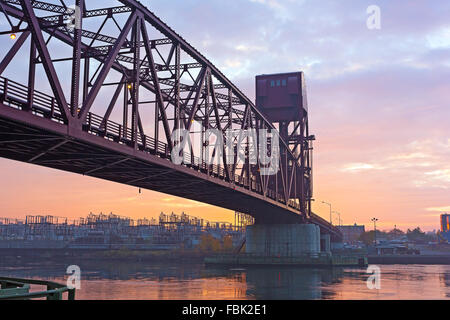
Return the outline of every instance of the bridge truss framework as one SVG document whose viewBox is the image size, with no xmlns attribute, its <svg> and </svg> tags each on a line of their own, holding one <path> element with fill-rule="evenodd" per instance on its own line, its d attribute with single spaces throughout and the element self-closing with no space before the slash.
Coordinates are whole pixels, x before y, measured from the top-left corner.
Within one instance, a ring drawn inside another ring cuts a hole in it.
<svg viewBox="0 0 450 320">
<path fill-rule="evenodd" d="M 235 162 L 228 164 L 225 155 L 220 165 L 208 165 L 204 160 L 207 156 L 206 129 L 216 129 L 223 133 L 230 129 L 276 130 L 254 104 L 205 57 L 143 5 L 134 0 L 119 0 L 119 6 L 88 10 L 85 0 L 73 0 L 80 13 L 74 28 L 70 26 L 77 12 L 64 4 L 25 0 L 0 0 L 0 9 L 10 27 L 0 35 L 18 35 L 11 48 L 0 63 L 0 74 L 4 73 L 28 42 L 28 76 L 26 85 L 7 77 L 0 77 L 0 152 L 3 157 L 100 178 L 196 200 L 253 215 L 257 222 L 311 222 L 319 224 L 325 231 L 340 235 L 338 230 L 311 212 L 311 190 L 305 175 L 304 155 L 310 151 L 310 143 L 304 135 L 303 124 L 297 124 L 292 134 L 298 139 L 293 149 L 286 140 L 280 139 L 280 170 L 275 176 L 261 176 L 262 163 L 251 164 L 248 146 L 244 162 L 240 163 L 235 155 Z M 193 135 L 200 133 L 202 141 L 199 149 L 184 154 L 185 162 L 181 167 L 170 162 L 170 156 L 176 142 L 171 139 L 175 129 L 186 129 Z M 65 56 L 55 57 L 52 45 L 63 47 Z M 39 87 L 41 78 L 46 78 L 47 93 Z M 61 73 L 61 68 L 71 73 L 70 80 Z M 237 137 L 233 144 L 241 143 Z"/>
</svg>

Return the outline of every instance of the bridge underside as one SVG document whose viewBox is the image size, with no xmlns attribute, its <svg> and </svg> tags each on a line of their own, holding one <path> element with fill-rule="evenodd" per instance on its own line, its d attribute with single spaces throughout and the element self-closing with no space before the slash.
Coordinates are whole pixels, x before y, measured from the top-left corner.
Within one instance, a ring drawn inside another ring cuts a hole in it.
<svg viewBox="0 0 450 320">
<path fill-rule="evenodd" d="M 186 167 L 174 165 L 169 159 L 161 158 L 161 154 L 155 156 L 129 147 L 67 126 L 35 115 L 0 104 L 0 157 L 80 174 L 156 191 L 205 203 L 232 210 L 250 214 L 256 219 L 256 223 L 302 223 L 302 217 L 290 208 L 281 206 L 270 199 L 258 195 L 244 188 L 210 176 L 200 171 L 195 171 Z"/>
</svg>

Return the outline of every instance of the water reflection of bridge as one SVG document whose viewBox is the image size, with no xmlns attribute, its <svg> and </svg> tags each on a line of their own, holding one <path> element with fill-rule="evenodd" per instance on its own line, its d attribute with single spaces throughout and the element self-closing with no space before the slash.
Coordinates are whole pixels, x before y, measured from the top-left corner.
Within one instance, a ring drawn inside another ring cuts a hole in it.
<svg viewBox="0 0 450 320">
<path fill-rule="evenodd" d="M 259 268 L 239 269 L 205 268 L 198 264 L 153 263 L 119 262 L 97 261 L 95 262 L 80 262 L 80 267 L 83 272 L 83 281 L 102 281 L 107 291 L 107 283 L 103 280 L 120 281 L 126 285 L 127 281 L 144 286 L 148 291 L 159 290 L 166 290 L 167 285 L 181 282 L 186 284 L 192 281 L 190 286 L 191 294 L 195 294 L 197 280 L 213 280 L 217 284 L 226 285 L 226 288 L 215 288 L 227 292 L 227 299 L 287 299 L 291 300 L 316 299 L 333 299 L 335 292 L 326 288 L 340 282 L 344 275 L 344 270 L 340 268 L 326 269 L 292 268 Z M 33 268 L 29 268 L 22 263 L 9 272 L 7 276 L 61 280 L 64 276 L 65 263 L 42 264 L 33 262 Z M 183 297 L 170 297 L 174 299 L 189 299 L 189 289 Z M 82 297 L 83 293 L 81 290 L 78 294 L 78 298 Z M 203 298 L 214 298 L 213 292 L 210 296 L 206 296 Z M 159 294 L 167 298 L 167 292 Z M 0 273 L 3 268 L 0 264 Z"/>
</svg>

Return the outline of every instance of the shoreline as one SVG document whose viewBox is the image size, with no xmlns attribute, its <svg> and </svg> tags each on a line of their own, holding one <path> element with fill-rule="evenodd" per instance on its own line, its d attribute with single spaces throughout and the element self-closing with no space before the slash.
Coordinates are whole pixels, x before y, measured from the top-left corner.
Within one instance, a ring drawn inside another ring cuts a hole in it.
<svg viewBox="0 0 450 320">
<path fill-rule="evenodd" d="M 23 260 L 25 261 L 58 260 L 56 261 L 71 259 L 85 261 L 114 262 L 118 261 L 137 262 L 171 262 L 194 263 L 202 262 L 208 256 L 213 252 L 204 252 L 192 250 L 126 250 L 116 249 L 106 250 L 102 249 L 96 250 L 68 249 L 0 249 L 0 255 L 4 260 L 19 261 Z"/>
<path fill-rule="evenodd" d="M 204 263 L 205 259 L 212 256 L 223 255 L 230 256 L 231 252 L 217 252 L 193 250 L 155 250 L 101 249 L 95 250 L 87 249 L 0 249 L 0 255 L 3 261 L 7 261 L 54 260 L 60 260 L 73 259 L 85 261 L 90 261 L 113 262 L 117 261 L 128 262 L 165 262 L 198 263 Z M 368 255 L 367 260 L 368 264 L 391 265 L 399 264 L 404 265 L 450 265 L 450 254 L 444 252 L 443 254 L 401 255 Z"/>
<path fill-rule="evenodd" d="M 450 265 L 450 255 L 446 254 L 440 255 L 377 255 L 369 255 L 368 260 L 369 264 L 390 265 L 396 264 L 409 265 Z"/>
</svg>

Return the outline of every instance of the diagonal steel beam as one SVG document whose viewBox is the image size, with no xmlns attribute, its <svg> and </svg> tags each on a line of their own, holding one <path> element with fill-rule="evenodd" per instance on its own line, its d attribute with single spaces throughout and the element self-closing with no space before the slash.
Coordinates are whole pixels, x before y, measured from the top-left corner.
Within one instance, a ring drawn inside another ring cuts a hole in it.
<svg viewBox="0 0 450 320">
<path fill-rule="evenodd" d="M 58 28 L 58 29 L 52 31 L 52 35 L 56 37 L 60 40 L 69 45 L 73 45 L 73 40 L 71 36 L 69 36 L 68 32 L 62 31 Z M 18 19 L 23 19 L 23 12 L 18 10 L 17 8 L 6 5 L 5 8 L 6 12 L 11 15 Z M 115 61 L 112 68 L 120 73 L 128 74 L 133 71 L 125 68 L 116 61 Z M 141 86 L 150 91 L 156 94 L 156 91 L 153 85 L 148 82 L 149 81 L 153 81 L 153 79 L 145 80 L 143 79 Z M 165 101 L 169 101 L 173 104 L 174 103 L 173 98 L 166 93 L 165 90 L 161 90 L 162 96 Z M 81 48 L 83 52 L 87 53 L 92 51 L 93 49 L 86 45 L 82 43 Z M 104 56 L 96 56 L 95 59 L 102 63 L 106 60 Z M 166 83 L 168 81 L 163 81 L 166 85 L 174 85 L 171 83 Z M 236 109 L 233 109 L 233 112 L 240 113 L 240 111 Z M 187 105 L 183 103 L 183 108 L 187 110 Z M 46 29 L 44 31 L 49 33 L 53 30 Z M 193 88 L 189 87 L 189 91 L 193 92 L 192 91 Z M 150 44 L 154 42 L 154 40 L 150 40 Z M 155 62 L 156 68 L 158 66 Z M 87 96 L 87 93 L 84 95 Z M 161 84 L 161 78 L 160 81 Z M 154 136 L 157 137 L 157 135 Z"/>
<path fill-rule="evenodd" d="M 250 111 L 250 108 L 247 104 L 245 111 L 244 117 L 242 122 L 241 123 L 241 131 L 239 132 L 238 139 L 238 145 L 237 143 L 238 148 L 234 155 L 234 162 L 232 166 L 232 176 L 235 177 L 236 175 L 236 170 L 237 166 L 238 158 L 239 147 L 242 142 L 242 131 L 247 128 L 246 127 L 248 123 L 247 119 L 248 119 Z"/>
<path fill-rule="evenodd" d="M 100 170 L 111 167 L 116 165 L 127 161 L 130 160 L 128 157 L 119 160 L 112 163 L 107 164 L 90 170 L 83 173 L 83 175 L 89 175 Z"/>
<path fill-rule="evenodd" d="M 137 182 L 143 181 L 149 179 L 153 179 L 159 176 L 161 176 L 169 174 L 175 172 L 172 170 L 165 170 L 160 173 L 146 176 L 141 178 L 134 179 L 126 182 L 126 184 L 133 184 Z"/>
<path fill-rule="evenodd" d="M 65 144 L 70 141 L 66 139 L 64 139 L 64 140 L 53 146 L 43 151 L 29 159 L 28 162 L 31 163 L 40 158 L 49 152 L 56 150 L 56 149 Z"/>
<path fill-rule="evenodd" d="M 70 114 L 66 98 L 65 97 L 55 69 L 52 62 L 38 20 L 34 13 L 30 0 L 20 0 L 23 12 L 25 16 L 30 28 L 33 35 L 33 40 L 35 43 L 41 59 L 51 87 L 56 100 L 58 104 L 59 109 L 65 121 L 69 122 L 69 114 Z"/>
<path fill-rule="evenodd" d="M 265 124 L 271 129 L 275 129 L 274 125 L 264 116 L 262 112 L 258 110 L 251 100 L 240 91 L 238 87 L 234 85 L 231 81 L 224 76 L 221 71 L 217 68 L 199 52 L 186 41 L 152 12 L 146 8 L 143 4 L 136 0 L 118 0 L 123 4 L 138 10 L 143 14 L 145 19 L 154 27 L 168 38 L 172 40 L 173 43 L 178 43 L 182 49 L 199 63 L 210 68 L 212 75 L 228 88 L 232 89 L 235 96 L 240 100 L 242 105 L 247 105 L 251 108 L 253 113 L 258 114 L 259 117 L 264 120 Z M 284 139 L 280 139 L 281 148 L 287 148 L 290 159 L 294 159 L 294 156 L 287 143 Z"/>
<path fill-rule="evenodd" d="M 224 143 L 223 144 L 222 156 L 226 175 L 226 177 L 230 182 L 230 174 L 229 167 L 227 163 L 227 158 L 225 144 L 225 139 L 224 134 L 221 123 L 218 111 L 218 107 L 214 87 L 213 80 L 211 74 L 209 74 L 209 77 L 210 81 L 209 81 L 211 96 L 212 94 L 213 107 L 217 124 L 217 128 L 220 132 L 222 134 Z"/>
<path fill-rule="evenodd" d="M 199 102 L 203 89 L 208 72 L 208 68 L 203 68 L 201 72 L 201 79 L 199 84 L 197 88 L 196 94 L 194 99 L 194 103 L 190 112 L 187 124 L 186 123 L 186 128 L 189 132 L 194 120 L 195 114 L 197 113 Z"/>
<path fill-rule="evenodd" d="M 122 30 L 120 35 L 113 47 L 104 61 L 103 67 L 98 76 L 87 97 L 84 103 L 79 115 L 79 119 L 83 122 L 86 118 L 88 113 L 92 106 L 94 101 L 98 94 L 100 90 L 102 85 L 115 61 L 116 56 L 117 56 L 133 25 L 136 20 L 137 16 L 135 12 L 131 14 Z"/>
<path fill-rule="evenodd" d="M 115 91 L 107 109 L 103 117 L 103 119 L 100 127 L 105 130 L 106 125 L 113 110 L 115 106 L 119 96 L 121 92 L 124 87 L 123 83 L 124 83 L 126 79 L 125 75 L 123 75 Z"/>
<path fill-rule="evenodd" d="M 202 71 L 200 71 L 196 79 L 193 86 L 189 88 L 189 92 L 186 98 L 185 99 L 184 107 L 187 111 L 188 103 L 189 103 L 191 99 L 193 94 L 197 92 L 194 88 L 198 88 L 204 81 L 204 79 Z M 189 121 L 187 118 L 185 122 L 185 126 L 186 128 Z M 202 92 L 201 88 L 200 91 L 201 92 Z"/>
<path fill-rule="evenodd" d="M 0 64 L 0 74 L 2 74 L 5 70 L 11 61 L 20 49 L 25 41 L 31 33 L 27 31 L 21 34 L 21 35 L 16 41 L 10 50 Z"/>
<path fill-rule="evenodd" d="M 169 151 L 173 150 L 173 142 L 171 138 L 171 134 L 169 125 L 164 105 L 163 97 L 158 79 L 154 60 L 149 43 L 149 39 L 145 22 L 142 22 L 141 29 L 143 37 L 144 45 L 146 52 L 148 61 L 150 65 L 150 69 L 151 73 L 154 83 L 154 87 L 156 95 L 157 100 L 157 107 L 161 116 L 163 121 L 163 125 L 167 141 L 168 141 Z M 155 126 L 158 121 L 157 117 L 155 120 Z"/>
</svg>

